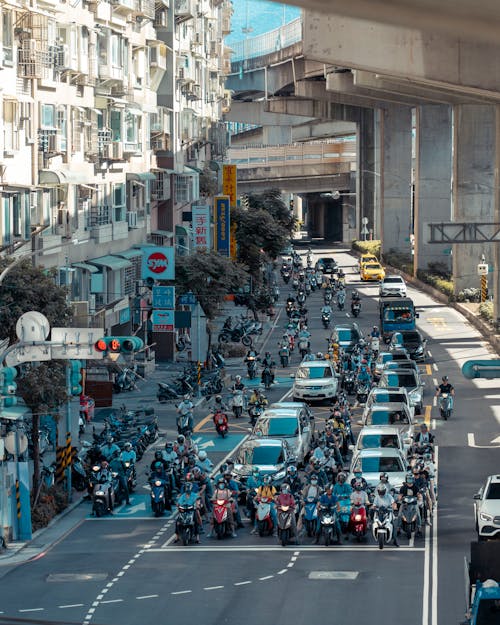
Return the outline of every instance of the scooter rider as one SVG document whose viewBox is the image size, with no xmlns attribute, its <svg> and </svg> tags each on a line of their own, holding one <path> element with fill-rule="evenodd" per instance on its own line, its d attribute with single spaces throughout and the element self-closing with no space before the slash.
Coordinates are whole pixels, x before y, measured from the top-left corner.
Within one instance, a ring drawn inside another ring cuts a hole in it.
<svg viewBox="0 0 500 625">
<path fill-rule="evenodd" d="M 206 450 L 201 450 L 198 454 L 196 462 L 196 466 L 200 467 L 203 473 L 210 474 L 213 468 L 213 463 L 208 457 Z"/>
<path fill-rule="evenodd" d="M 412 473 L 407 473 L 405 480 L 399 491 L 398 499 L 402 503 L 403 498 L 407 496 L 412 496 L 417 497 L 418 493 L 418 490 L 415 485 L 414 481 L 414 477 Z M 420 512 L 418 505 L 417 507 L 417 535 L 419 538 L 422 534 L 421 529 L 422 524 Z M 403 514 L 403 505 L 400 505 L 397 521 L 397 525 L 398 531 L 401 526 L 401 521 Z"/>
<path fill-rule="evenodd" d="M 321 314 L 327 314 L 331 315 L 332 313 L 332 309 L 330 305 L 329 304 L 325 304 L 321 309 Z"/>
<path fill-rule="evenodd" d="M 120 460 L 123 462 L 130 462 L 131 464 L 135 464 L 137 458 L 136 453 L 133 449 L 132 443 L 128 441 L 125 444 L 123 449 L 120 455 Z"/>
<path fill-rule="evenodd" d="M 370 333 L 370 337 L 373 338 L 380 338 L 380 331 L 377 325 L 374 325 Z"/>
<path fill-rule="evenodd" d="M 288 483 L 285 482 L 281 484 L 280 491 L 276 498 L 276 504 L 277 508 L 283 507 L 287 507 L 291 508 L 294 512 L 291 516 L 291 529 L 294 537 L 297 541 L 297 530 L 295 513 L 296 506 L 296 502 Z"/>
<path fill-rule="evenodd" d="M 193 485 L 190 483 L 186 483 L 184 491 L 180 496 L 177 502 L 177 507 L 184 507 L 193 506 L 195 510 L 194 518 L 195 526 L 194 530 L 195 534 L 195 542 L 200 543 L 199 535 L 202 525 L 201 517 L 199 512 L 200 498 L 198 494 L 193 489 Z M 179 521 L 177 518 L 176 523 L 176 530 L 174 543 L 178 543 L 180 530 Z"/>
<path fill-rule="evenodd" d="M 354 477 L 351 481 L 351 486 L 354 490 L 356 483 L 361 483 L 362 490 L 366 492 L 368 488 L 368 484 L 364 477 L 362 475 L 362 471 L 358 470 L 354 471 Z"/>
<path fill-rule="evenodd" d="M 165 442 L 164 451 L 162 451 L 162 457 L 164 461 L 170 462 L 173 466 L 178 460 L 178 455 L 174 449 L 173 443 L 170 441 Z"/>
<path fill-rule="evenodd" d="M 454 401 L 455 390 L 453 386 L 449 381 L 448 376 L 442 376 L 442 383 L 436 388 L 436 392 L 435 396 L 440 397 L 443 393 L 448 394 L 451 398 L 451 403 L 450 407 L 452 410 Z"/>
<path fill-rule="evenodd" d="M 115 473 L 119 483 L 119 487 L 126 501 L 126 505 L 130 505 L 128 485 L 127 482 L 126 474 L 124 465 L 120 458 L 120 450 L 114 452 L 113 456 L 110 462 L 110 470 Z"/>
<path fill-rule="evenodd" d="M 397 506 L 395 501 L 391 494 L 388 492 L 386 484 L 385 485 L 382 481 L 377 487 L 371 510 L 371 518 L 373 521 L 374 514 L 377 509 L 384 507 L 388 509 L 392 509 L 395 513 Z M 394 515 L 393 520 L 393 545 L 399 547 L 399 544 L 397 538 L 397 523 Z"/>
<path fill-rule="evenodd" d="M 151 463 L 150 467 L 150 471 L 153 472 L 157 467 L 158 463 L 161 463 L 164 474 L 166 475 L 166 471 L 169 466 L 169 463 L 163 457 L 163 453 L 160 449 L 154 452 L 154 457 Z"/>
<path fill-rule="evenodd" d="M 325 492 L 320 496 L 318 504 L 318 512 L 317 529 L 315 543 L 318 544 L 320 537 L 320 529 L 321 521 L 319 512 L 320 506 L 326 507 L 332 510 L 334 509 L 338 512 L 340 512 L 340 507 L 338 497 L 334 493 L 334 486 L 330 483 L 325 486 Z M 337 537 L 341 535 L 341 526 L 337 515 L 336 517 L 336 533 Z M 338 537 L 334 544 L 339 544 Z"/>
<path fill-rule="evenodd" d="M 351 504 L 354 506 L 364 506 L 367 511 L 370 505 L 369 498 L 367 492 L 363 489 L 361 481 L 357 481 L 354 486 L 354 490 L 351 494 Z"/>
<path fill-rule="evenodd" d="M 267 352 L 266 350 L 264 358 L 262 358 L 261 362 L 264 367 L 268 367 L 270 369 L 271 377 L 272 382 L 274 382 L 275 374 L 274 370 L 276 366 L 275 362 L 272 358 L 271 354 L 268 350 Z"/>
<path fill-rule="evenodd" d="M 178 404 L 177 411 L 178 416 L 177 419 L 177 423 L 178 433 L 181 434 L 183 429 L 182 423 L 186 416 L 188 418 L 187 427 L 188 430 L 192 431 L 193 427 L 193 414 L 194 404 L 192 403 L 190 395 L 186 394 L 183 399 L 184 400 Z"/>
<path fill-rule="evenodd" d="M 291 493 L 295 496 L 300 496 L 301 491 L 303 487 L 303 483 L 299 476 L 297 468 L 293 465 L 290 465 L 287 469 L 287 475 L 284 481 L 290 486 Z"/>
<path fill-rule="evenodd" d="M 211 408 L 211 412 L 214 416 L 216 412 L 228 413 L 227 412 L 227 407 L 223 401 L 223 399 L 221 395 L 216 395 L 214 399 L 214 402 Z"/>
<path fill-rule="evenodd" d="M 115 452 L 118 451 L 120 454 L 120 449 L 118 445 L 115 444 L 112 436 L 108 435 L 106 439 L 106 443 L 100 447 L 100 451 L 103 457 L 109 462 L 112 458 Z"/>
<path fill-rule="evenodd" d="M 270 507 L 270 515 L 273 522 L 274 527 L 273 532 L 273 537 L 275 534 L 275 530 L 277 526 L 277 515 L 275 503 L 275 497 L 277 492 L 275 487 L 272 485 L 272 481 L 270 475 L 265 475 L 262 481 L 262 485 L 257 489 L 256 499 L 265 498 L 269 499 Z M 256 523 L 250 534 L 257 534 L 257 528 Z"/>
<path fill-rule="evenodd" d="M 352 488 L 347 482 L 347 477 L 344 472 L 340 472 L 337 477 L 337 481 L 334 487 L 334 493 L 339 499 L 346 498 L 350 499 L 352 492 Z"/>
<path fill-rule="evenodd" d="M 235 520 L 238 528 L 242 528 L 243 524 L 241 518 L 241 516 L 238 504 L 239 490 L 239 486 L 238 482 L 233 479 L 232 473 L 230 469 L 228 468 L 224 475 L 224 479 L 227 486 L 231 491 L 234 503 L 233 505 L 234 513 Z"/>
</svg>

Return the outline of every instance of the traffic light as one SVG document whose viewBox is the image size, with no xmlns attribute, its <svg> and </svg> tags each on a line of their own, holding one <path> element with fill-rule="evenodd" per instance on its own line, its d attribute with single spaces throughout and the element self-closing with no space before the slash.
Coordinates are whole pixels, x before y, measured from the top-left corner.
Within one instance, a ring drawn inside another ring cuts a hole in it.
<svg viewBox="0 0 500 625">
<path fill-rule="evenodd" d="M 70 389 L 71 395 L 80 395 L 82 392 L 82 384 L 81 386 L 82 378 L 82 362 L 78 360 L 69 360 L 70 372 Z"/>
<path fill-rule="evenodd" d="M 294 199 L 290 199 L 289 203 L 289 207 L 290 211 L 293 211 L 294 207 Z"/>
<path fill-rule="evenodd" d="M 144 348 L 144 343 L 142 339 L 134 336 L 123 336 L 121 337 L 103 337 L 96 342 L 94 346 L 96 351 L 106 354 L 114 353 L 131 354 Z"/>
<path fill-rule="evenodd" d="M 17 376 L 17 371 L 15 367 L 0 367 L 1 397 L 0 402 L 0 406 L 10 407 L 17 405 L 17 398 L 15 395 L 17 388 L 16 382 L 14 381 Z"/>
</svg>

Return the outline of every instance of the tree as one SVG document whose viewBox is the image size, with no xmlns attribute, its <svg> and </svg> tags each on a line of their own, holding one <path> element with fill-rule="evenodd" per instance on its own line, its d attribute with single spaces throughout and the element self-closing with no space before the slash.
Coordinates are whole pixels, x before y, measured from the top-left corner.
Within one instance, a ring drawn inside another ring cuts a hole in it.
<svg viewBox="0 0 500 625">
<path fill-rule="evenodd" d="M 35 267 L 27 260 L 14 267 L 6 276 L 0 287 L 0 338 L 9 338 L 10 344 L 17 340 L 15 329 L 17 321 L 22 314 L 29 311 L 37 311 L 43 313 L 47 318 L 51 326 L 65 327 L 70 324 L 72 317 L 72 309 L 67 303 L 67 290 L 56 285 L 54 279 L 54 271 L 48 271 L 39 267 Z M 10 261 L 0 260 L 0 272 L 8 265 Z"/>
<path fill-rule="evenodd" d="M 176 258 L 176 287 L 179 294 L 190 292 L 194 293 L 208 319 L 213 319 L 217 314 L 225 296 L 235 292 L 240 287 L 248 282 L 248 274 L 244 266 L 214 251 L 199 251 L 188 256 L 181 256 Z"/>
<path fill-rule="evenodd" d="M 33 475 L 33 492 L 37 494 L 40 482 L 39 432 L 40 415 L 53 414 L 55 418 L 58 414 L 60 406 L 68 401 L 65 380 L 65 361 L 52 361 L 36 365 L 28 364 L 17 384 L 17 394 L 21 396 L 27 406 L 32 412 L 32 428 L 33 462 L 34 466 Z"/>
<path fill-rule="evenodd" d="M 279 189 L 271 189 L 259 194 L 252 194 L 248 196 L 249 206 L 252 208 L 261 208 L 267 211 L 280 225 L 284 227 L 290 237 L 294 231 L 296 226 L 296 220 L 293 213 L 283 200 Z"/>
</svg>

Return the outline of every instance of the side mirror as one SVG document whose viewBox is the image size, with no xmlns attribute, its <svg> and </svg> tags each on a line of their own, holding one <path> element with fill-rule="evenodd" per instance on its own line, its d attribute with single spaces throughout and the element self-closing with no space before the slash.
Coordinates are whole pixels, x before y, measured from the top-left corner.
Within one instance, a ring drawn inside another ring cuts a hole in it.
<svg viewBox="0 0 500 625">
<path fill-rule="evenodd" d="M 415 313 L 415 318 L 419 318 L 419 313 Z"/>
<path fill-rule="evenodd" d="M 479 493 L 477 493 L 473 495 L 473 499 L 476 500 L 480 500 L 481 498 L 481 494 Z"/>
</svg>

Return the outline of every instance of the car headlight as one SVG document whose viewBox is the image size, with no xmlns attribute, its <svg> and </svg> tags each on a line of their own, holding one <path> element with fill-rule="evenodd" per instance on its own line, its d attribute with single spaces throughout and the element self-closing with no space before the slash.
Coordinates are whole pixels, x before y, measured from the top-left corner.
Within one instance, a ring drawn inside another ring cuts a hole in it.
<svg viewBox="0 0 500 625">
<path fill-rule="evenodd" d="M 480 516 L 480 520 L 487 522 L 492 522 L 493 520 L 493 516 L 485 513 L 483 512 L 481 512 L 479 516 Z"/>
<path fill-rule="evenodd" d="M 410 397 L 412 401 L 419 402 L 421 401 L 422 395 L 422 391 L 419 389 L 414 389 L 416 390 L 412 390 L 409 394 L 409 398 Z"/>
<path fill-rule="evenodd" d="M 283 479 L 286 475 L 286 471 L 287 470 L 283 469 L 279 471 L 273 476 L 275 480 Z"/>
<path fill-rule="evenodd" d="M 424 349 L 423 351 L 423 346 L 418 346 L 415 351 L 416 354 L 420 354 L 423 353 Z"/>
</svg>

